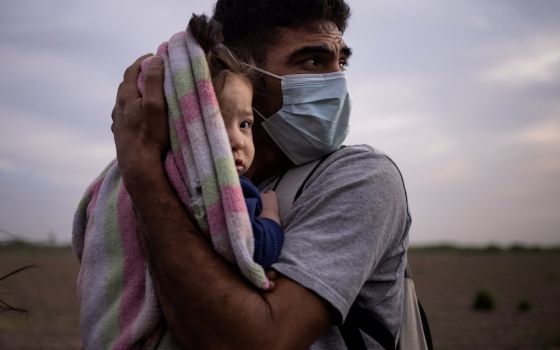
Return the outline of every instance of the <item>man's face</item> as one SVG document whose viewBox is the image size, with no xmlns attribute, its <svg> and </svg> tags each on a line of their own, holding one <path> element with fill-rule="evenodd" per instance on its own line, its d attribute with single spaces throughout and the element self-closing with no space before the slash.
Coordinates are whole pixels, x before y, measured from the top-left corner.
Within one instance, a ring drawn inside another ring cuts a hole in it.
<svg viewBox="0 0 560 350">
<path fill-rule="evenodd" d="M 342 39 L 342 35 L 333 22 L 315 22 L 310 25 L 294 28 L 283 28 L 279 30 L 277 40 L 266 53 L 264 69 L 277 75 L 330 73 L 344 70 L 351 52 Z M 271 115 L 282 107 L 282 97 L 281 84 L 279 80 L 268 76 L 265 78 L 266 89 L 263 96 L 255 96 L 256 108 L 266 116 Z"/>
<path fill-rule="evenodd" d="M 283 28 L 278 31 L 276 41 L 267 51 L 265 57 L 265 66 L 261 68 L 277 75 L 304 74 L 314 74 L 335 72 L 343 70 L 352 51 L 344 43 L 341 33 L 333 22 L 315 22 L 308 25 L 296 28 Z M 292 163 L 272 140 L 261 125 L 262 119 L 258 117 L 253 130 L 254 142 L 257 150 L 255 166 L 251 168 L 251 176 L 261 180 L 280 170 L 289 167 Z M 254 107 L 267 118 L 282 107 L 282 95 L 281 82 L 277 79 L 263 75 L 264 83 L 264 89 L 255 90 L 254 101 Z M 267 168 L 260 167 L 261 162 L 267 164 Z M 274 164 L 276 168 L 270 167 L 269 164 Z M 258 169 L 262 174 L 257 174 Z"/>
</svg>

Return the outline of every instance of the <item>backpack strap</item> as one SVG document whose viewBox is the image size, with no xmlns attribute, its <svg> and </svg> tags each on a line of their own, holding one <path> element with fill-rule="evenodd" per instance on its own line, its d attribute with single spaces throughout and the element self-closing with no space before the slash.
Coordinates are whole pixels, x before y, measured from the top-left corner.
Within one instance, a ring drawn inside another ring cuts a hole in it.
<svg viewBox="0 0 560 350">
<path fill-rule="evenodd" d="M 306 184 L 318 167 L 327 159 L 341 149 L 347 147 L 346 145 L 342 145 L 339 149 L 320 158 L 302 165 L 290 168 L 279 177 L 272 188 L 276 192 L 278 200 L 280 215 L 282 219 L 292 208 L 294 203 L 300 196 Z"/>
<path fill-rule="evenodd" d="M 389 349 L 393 350 L 396 348 L 395 339 L 391 332 L 386 327 L 383 323 L 376 318 L 370 315 L 366 310 L 359 306 L 354 302 L 343 324 L 339 326 L 339 329 L 346 345 L 349 350 L 367 350 L 361 331 L 363 331 L 380 344 L 385 349 Z"/>
<path fill-rule="evenodd" d="M 288 170 L 279 177 L 273 188 L 277 195 L 280 215 L 281 218 L 284 218 L 286 214 L 290 211 L 294 203 L 301 194 L 306 183 L 317 168 L 326 158 L 322 158 Z"/>
<path fill-rule="evenodd" d="M 433 342 L 430 328 L 426 313 L 422 305 L 418 299 L 418 306 L 422 323 L 424 334 L 425 339 L 428 350 L 433 350 Z"/>
</svg>

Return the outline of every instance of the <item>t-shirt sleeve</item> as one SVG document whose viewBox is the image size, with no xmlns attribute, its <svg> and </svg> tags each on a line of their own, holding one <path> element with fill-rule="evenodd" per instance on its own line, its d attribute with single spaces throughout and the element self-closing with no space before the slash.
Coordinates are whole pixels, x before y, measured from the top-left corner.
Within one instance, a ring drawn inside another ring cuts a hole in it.
<svg viewBox="0 0 560 350">
<path fill-rule="evenodd" d="M 351 305 L 366 282 L 395 241 L 401 241 L 405 234 L 408 215 L 405 190 L 399 171 L 390 159 L 367 146 L 351 146 L 338 151 L 323 162 L 309 179 L 300 197 L 296 200 L 292 209 L 284 219 L 284 245 L 278 262 L 272 267 L 282 274 L 314 292 L 331 304 L 338 311 L 339 323 L 344 319 Z"/>
</svg>

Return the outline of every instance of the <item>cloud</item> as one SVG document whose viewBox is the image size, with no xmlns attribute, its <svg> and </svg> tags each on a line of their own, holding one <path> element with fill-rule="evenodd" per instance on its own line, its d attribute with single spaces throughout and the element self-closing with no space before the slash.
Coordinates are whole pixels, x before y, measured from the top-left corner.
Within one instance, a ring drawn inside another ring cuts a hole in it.
<svg viewBox="0 0 560 350">
<path fill-rule="evenodd" d="M 515 47 L 507 51 L 504 56 L 480 73 L 480 79 L 485 82 L 507 84 L 511 84 L 515 86 L 520 86 L 538 83 L 547 83 L 560 80 L 560 36 L 543 39 L 544 38 L 533 39 L 528 41 L 522 40 L 515 45 Z"/>
<path fill-rule="evenodd" d="M 30 174 L 37 180 L 41 179 L 46 185 L 51 184 L 61 187 L 84 186 L 96 176 L 114 155 L 114 149 L 110 137 L 104 138 L 93 137 L 85 130 L 70 128 L 62 124 L 54 122 L 52 118 L 45 116 L 43 122 L 35 122 L 41 120 L 41 116 L 32 116 L 22 115 L 21 112 L 1 109 L 0 113 L 5 116 L 3 121 L 4 125 L 0 132 L 0 166 L 4 172 L 14 174 Z"/>
<path fill-rule="evenodd" d="M 45 114 L 60 120 L 64 119 L 69 123 L 85 123 L 91 125 L 101 118 L 94 118 L 93 111 L 101 111 L 105 108 L 110 111 L 109 107 L 112 103 L 116 89 L 114 79 L 103 72 L 92 71 L 87 62 L 82 62 L 78 59 L 50 52 L 30 52 L 22 51 L 16 48 L 10 49 L 3 48 L 2 52 L 5 59 L 15 62 L 13 71 L 9 71 L 5 73 L 6 80 L 0 84 L 0 90 L 3 94 L 0 98 L 0 105 L 30 113 L 29 116 L 39 116 L 43 118 Z M 102 122 L 106 123 L 109 117 L 106 111 L 107 118 Z"/>
<path fill-rule="evenodd" d="M 556 146 L 560 153 L 560 111 L 558 117 L 554 119 L 540 121 L 527 127 L 513 135 L 514 141 L 549 146 Z"/>
<path fill-rule="evenodd" d="M 351 1 L 353 13 L 346 39 L 355 51 L 348 73 L 353 108 L 351 130 L 346 144 L 368 143 L 388 153 L 403 171 L 409 192 L 414 219 L 413 241 L 452 239 L 475 242 L 500 241 L 523 238 L 537 242 L 556 242 L 560 188 L 559 136 L 560 28 L 557 14 L 560 6 L 557 0 L 491 2 L 480 0 L 451 2 L 443 0 L 371 1 Z M 8 63 L 0 83 L 0 194 L 0 220 L 9 230 L 41 236 L 49 226 L 67 238 L 73 207 L 84 189 L 115 154 L 109 126 L 116 88 L 126 66 L 143 53 L 154 50 L 160 42 L 184 27 L 191 13 L 210 10 L 214 1 L 158 1 L 141 0 L 77 2 L 69 0 L 53 1 L 0 2 L 0 52 Z"/>
<path fill-rule="evenodd" d="M 17 170 L 17 166 L 10 160 L 6 157 L 0 154 L 0 172 L 13 172 Z"/>
</svg>

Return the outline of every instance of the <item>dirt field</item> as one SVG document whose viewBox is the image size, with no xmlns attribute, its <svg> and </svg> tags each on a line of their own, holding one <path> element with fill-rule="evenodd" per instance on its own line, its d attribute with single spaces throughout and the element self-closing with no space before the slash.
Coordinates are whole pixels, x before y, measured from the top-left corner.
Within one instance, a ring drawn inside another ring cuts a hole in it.
<svg viewBox="0 0 560 350">
<path fill-rule="evenodd" d="M 4 275 L 9 272 L 24 265 L 33 264 L 37 267 L 12 276 L 4 281 L 0 281 L 0 299 L 14 306 L 26 308 L 29 313 L 23 314 L 11 312 L 0 312 L 0 349 L 8 350 L 39 349 L 81 349 L 81 344 L 78 326 L 79 315 L 75 287 L 75 282 L 79 265 L 69 249 L 31 249 L 27 248 L 7 250 L 0 248 L 0 275 Z"/>
<path fill-rule="evenodd" d="M 504 253 L 412 252 L 409 257 L 415 280 L 417 290 L 429 316 L 436 349 L 560 349 L 560 253 L 545 252 L 537 253 Z M 37 268 L 23 272 L 0 282 L 0 299 L 29 310 L 28 314 L 22 315 L 11 312 L 0 312 L 0 349 L 81 349 L 78 327 L 78 309 L 74 287 L 78 266 L 69 250 L 7 249 L 0 247 L 0 275 L 27 264 L 36 264 Z M 471 306 L 477 292 L 484 288 L 494 297 L 495 309 L 486 312 L 474 311 Z M 519 311 L 519 302 L 525 302 L 526 311 Z"/>
<path fill-rule="evenodd" d="M 411 254 L 409 258 L 414 275 L 416 288 L 429 316 L 436 349 L 560 349 L 560 253 L 543 252 L 537 253 L 423 253 Z M 476 295 L 481 288 L 487 290 L 494 298 L 495 306 L 493 310 L 485 312 L 473 310 L 472 305 Z M 524 312 L 519 310 L 519 305 L 523 301 L 530 309 Z"/>
</svg>

